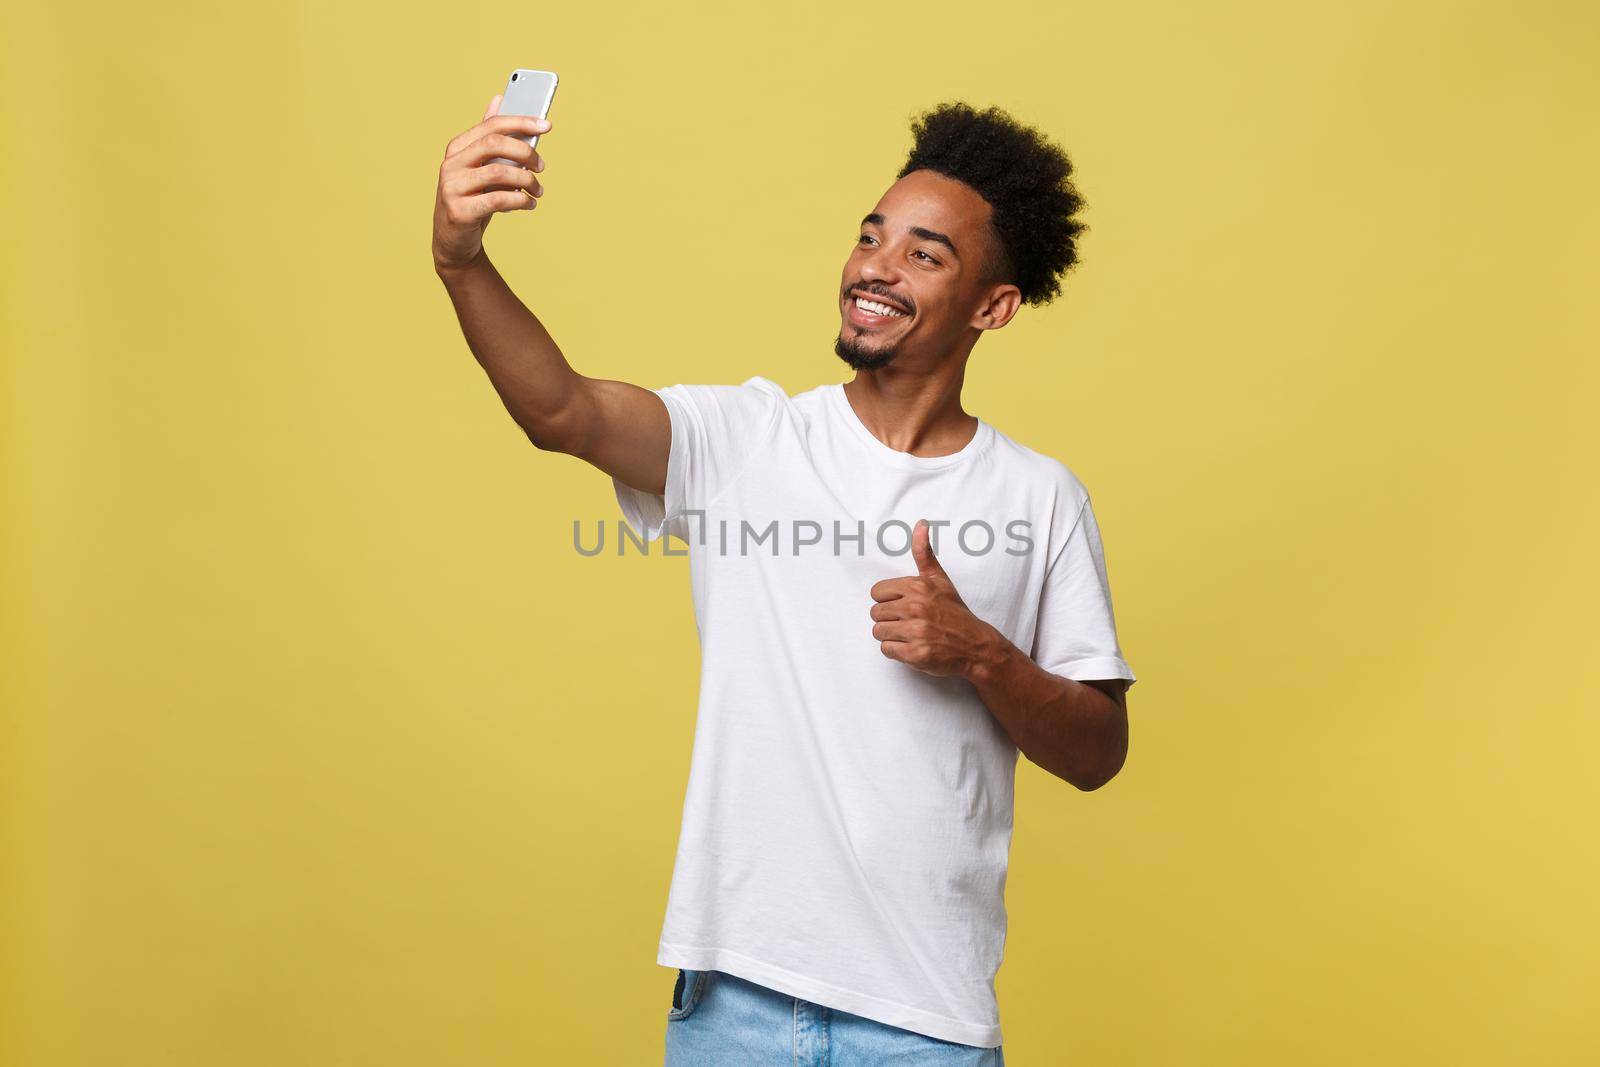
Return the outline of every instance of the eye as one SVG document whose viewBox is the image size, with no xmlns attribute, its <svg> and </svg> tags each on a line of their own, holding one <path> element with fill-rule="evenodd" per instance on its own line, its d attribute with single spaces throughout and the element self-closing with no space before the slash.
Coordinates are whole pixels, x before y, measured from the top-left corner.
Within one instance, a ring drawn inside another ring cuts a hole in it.
<svg viewBox="0 0 1600 1067">
<path fill-rule="evenodd" d="M 936 258 L 923 250 L 916 250 L 916 254 L 925 256 L 929 262 L 935 263 L 939 262 Z"/>
<path fill-rule="evenodd" d="M 858 239 L 858 245 L 863 241 L 872 239 L 869 234 L 862 234 Z"/>
</svg>

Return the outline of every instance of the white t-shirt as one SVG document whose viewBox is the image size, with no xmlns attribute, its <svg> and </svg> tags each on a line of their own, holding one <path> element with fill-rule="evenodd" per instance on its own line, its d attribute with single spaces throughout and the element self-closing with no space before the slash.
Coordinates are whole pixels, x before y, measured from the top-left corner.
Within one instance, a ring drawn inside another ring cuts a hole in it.
<svg viewBox="0 0 1600 1067">
<path fill-rule="evenodd" d="M 1100 536 L 1086 489 L 1068 468 L 982 423 L 968 445 L 950 456 L 920 457 L 888 448 L 860 421 L 838 383 L 791 396 L 765 378 L 738 385 L 677 385 L 658 390 L 671 416 L 671 449 L 664 497 L 616 483 L 617 498 L 631 527 L 651 541 L 667 530 L 686 542 L 702 656 L 699 707 L 675 866 L 657 960 L 668 967 L 726 971 L 783 993 L 948 1041 L 991 1048 L 1002 1044 L 994 982 L 1008 928 L 1004 895 L 1012 828 L 1014 771 L 1018 750 L 966 679 L 928 675 L 884 655 L 872 633 L 870 588 L 880 579 L 917 574 L 909 534 L 919 517 L 933 524 L 933 550 L 967 605 L 1046 669 L 1071 679 L 1135 678 L 1118 645 Z"/>
</svg>

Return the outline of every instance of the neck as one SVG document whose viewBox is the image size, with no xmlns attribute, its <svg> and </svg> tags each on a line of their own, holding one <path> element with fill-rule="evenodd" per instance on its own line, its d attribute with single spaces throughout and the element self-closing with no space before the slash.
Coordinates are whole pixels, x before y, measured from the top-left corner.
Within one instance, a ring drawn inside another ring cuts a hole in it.
<svg viewBox="0 0 1600 1067">
<path fill-rule="evenodd" d="M 858 371 L 854 379 L 843 386 L 845 395 L 861 422 L 889 448 L 919 456 L 932 457 L 953 454 L 969 444 L 978 430 L 978 420 L 963 409 L 960 395 L 964 380 L 965 360 L 956 361 L 930 371 L 910 371 L 889 366 L 873 371 Z"/>
</svg>

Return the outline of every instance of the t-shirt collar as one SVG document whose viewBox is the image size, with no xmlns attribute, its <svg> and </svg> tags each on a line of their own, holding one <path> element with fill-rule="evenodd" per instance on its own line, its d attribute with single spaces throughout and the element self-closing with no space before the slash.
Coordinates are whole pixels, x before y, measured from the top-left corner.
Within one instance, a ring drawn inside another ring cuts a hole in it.
<svg viewBox="0 0 1600 1067">
<path fill-rule="evenodd" d="M 852 435 L 859 439 L 866 450 L 882 461 L 899 467 L 925 470 L 940 469 L 964 462 L 984 451 L 992 441 L 994 430 L 987 422 L 979 418 L 976 432 L 966 445 L 955 453 L 939 456 L 919 456 L 891 448 L 875 436 L 859 418 L 845 393 L 843 383 L 835 383 L 828 387 L 829 396 L 836 413 Z"/>
</svg>

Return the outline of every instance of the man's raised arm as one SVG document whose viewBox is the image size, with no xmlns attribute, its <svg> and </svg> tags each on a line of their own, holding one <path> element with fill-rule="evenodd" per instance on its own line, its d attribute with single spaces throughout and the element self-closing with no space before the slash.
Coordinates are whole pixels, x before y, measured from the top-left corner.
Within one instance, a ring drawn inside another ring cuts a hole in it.
<svg viewBox="0 0 1600 1067">
<path fill-rule="evenodd" d="M 440 170 L 434 213 L 432 250 L 436 272 L 449 293 L 469 348 L 487 374 L 510 414 L 538 448 L 575 455 L 636 489 L 657 493 L 664 491 L 671 436 L 669 417 L 661 399 L 649 390 L 623 382 L 585 377 L 572 368 L 539 320 L 512 291 L 487 257 L 481 239 L 491 217 L 496 213 L 535 209 L 543 189 L 535 173 L 545 168 L 537 151 L 518 137 L 549 131 L 550 123 L 531 116 L 496 116 L 500 95 L 493 98 L 481 122 L 449 141 Z M 519 167 L 489 162 L 497 156 L 517 160 Z"/>
</svg>

